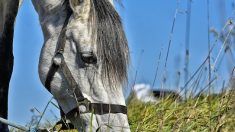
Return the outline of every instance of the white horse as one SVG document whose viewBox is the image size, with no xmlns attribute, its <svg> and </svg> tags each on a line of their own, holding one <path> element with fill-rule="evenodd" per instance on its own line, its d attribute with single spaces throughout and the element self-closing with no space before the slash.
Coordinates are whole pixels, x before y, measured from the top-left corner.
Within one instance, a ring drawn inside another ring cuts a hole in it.
<svg viewBox="0 0 235 132">
<path fill-rule="evenodd" d="M 127 116 L 125 100 L 122 87 L 127 79 L 127 70 L 129 59 L 129 52 L 126 37 L 124 33 L 120 17 L 119 16 L 114 7 L 112 0 L 32 0 L 39 17 L 44 37 L 44 44 L 41 51 L 39 66 L 39 73 L 41 81 L 54 96 L 66 117 L 68 118 L 77 129 L 81 131 L 121 131 L 130 132 Z"/>
</svg>

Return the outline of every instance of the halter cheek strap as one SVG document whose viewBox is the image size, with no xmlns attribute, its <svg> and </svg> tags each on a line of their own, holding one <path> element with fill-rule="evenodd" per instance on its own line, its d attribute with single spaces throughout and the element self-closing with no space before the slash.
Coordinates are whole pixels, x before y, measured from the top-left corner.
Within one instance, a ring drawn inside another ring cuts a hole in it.
<svg viewBox="0 0 235 132">
<path fill-rule="evenodd" d="M 69 112 L 68 113 L 67 115 L 71 115 L 76 113 L 80 114 L 85 113 L 92 113 L 101 115 L 111 113 L 116 114 L 114 113 L 118 113 L 127 114 L 127 107 L 123 105 L 114 104 L 96 103 L 91 103 L 88 99 L 84 97 L 80 89 L 66 63 L 64 59 L 63 53 L 64 51 L 65 46 L 66 38 L 65 39 L 66 28 L 68 24 L 70 16 L 72 15 L 72 11 L 68 11 L 68 13 L 64 24 L 63 25 L 62 31 L 60 32 L 59 39 L 57 45 L 57 49 L 52 61 L 52 64 L 50 68 L 46 79 L 45 86 L 48 90 L 49 92 L 51 88 L 51 83 L 56 72 L 60 69 L 61 69 L 64 76 L 69 85 L 68 90 L 72 91 L 75 94 L 73 95 L 77 102 L 77 108 L 75 108 Z"/>
</svg>

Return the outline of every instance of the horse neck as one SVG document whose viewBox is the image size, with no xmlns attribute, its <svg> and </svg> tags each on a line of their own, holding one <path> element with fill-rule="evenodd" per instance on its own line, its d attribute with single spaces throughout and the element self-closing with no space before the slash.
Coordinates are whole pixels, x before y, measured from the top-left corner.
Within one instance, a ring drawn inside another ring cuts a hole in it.
<svg viewBox="0 0 235 132">
<path fill-rule="evenodd" d="M 0 0 L 0 35 L 2 35 L 4 28 L 4 27 L 6 23 L 4 22 L 8 21 L 12 21 L 13 20 L 9 20 L 9 18 L 14 17 L 14 15 L 15 11 L 13 10 L 17 10 L 18 10 L 18 9 L 22 2 L 22 0 L 17 0 L 19 1 L 13 0 Z M 14 8 L 17 6 L 17 8 L 15 9 Z M 7 21 L 6 18 L 8 18 L 8 19 Z M 8 26 L 7 28 L 9 28 Z"/>
<path fill-rule="evenodd" d="M 0 22 L 0 34 L 1 36 L 4 28 L 5 18 L 5 13 L 6 15 L 5 11 L 6 7 L 6 3 L 5 3 L 2 1 L 0 1 L 0 19 L 1 17 Z"/>
</svg>

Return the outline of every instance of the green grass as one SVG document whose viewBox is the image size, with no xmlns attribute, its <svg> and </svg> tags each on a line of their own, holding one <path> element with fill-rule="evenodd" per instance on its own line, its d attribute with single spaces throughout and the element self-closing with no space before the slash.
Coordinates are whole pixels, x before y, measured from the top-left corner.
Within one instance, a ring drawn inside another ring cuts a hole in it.
<svg viewBox="0 0 235 132">
<path fill-rule="evenodd" d="M 224 94 L 208 96 L 202 96 L 195 99 L 190 99 L 184 102 L 177 102 L 167 98 L 162 100 L 156 104 L 150 103 L 146 104 L 139 101 L 135 98 L 131 99 L 128 105 L 128 113 L 130 126 L 132 131 L 142 132 L 173 131 L 206 131 L 204 132 L 211 131 L 235 131 L 235 96 L 233 92 L 229 94 Z"/>
</svg>

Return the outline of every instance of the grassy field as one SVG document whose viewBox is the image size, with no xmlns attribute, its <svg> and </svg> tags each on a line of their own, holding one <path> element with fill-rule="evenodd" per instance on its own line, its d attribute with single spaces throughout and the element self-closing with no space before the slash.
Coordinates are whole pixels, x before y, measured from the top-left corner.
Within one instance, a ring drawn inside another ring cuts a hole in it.
<svg viewBox="0 0 235 132">
<path fill-rule="evenodd" d="M 132 132 L 153 132 L 162 131 L 166 132 L 171 131 L 198 131 L 229 132 L 235 131 L 235 93 L 232 92 L 227 94 L 214 95 L 210 96 L 201 96 L 193 99 L 189 99 L 183 102 L 177 102 L 172 100 L 168 98 L 164 99 L 156 104 L 151 103 L 145 104 L 141 102 L 134 98 L 131 99 L 128 108 L 129 121 L 131 128 Z"/>
</svg>

